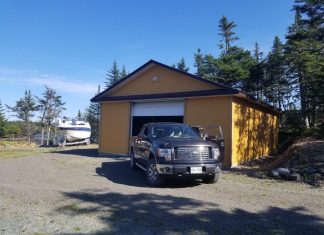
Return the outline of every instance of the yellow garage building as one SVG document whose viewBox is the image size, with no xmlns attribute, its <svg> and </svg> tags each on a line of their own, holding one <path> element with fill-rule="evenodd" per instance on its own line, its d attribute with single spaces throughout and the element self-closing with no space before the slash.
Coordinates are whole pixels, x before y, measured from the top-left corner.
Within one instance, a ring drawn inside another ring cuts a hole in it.
<svg viewBox="0 0 324 235">
<path fill-rule="evenodd" d="M 256 158 L 274 153 L 277 147 L 278 139 L 278 119 L 279 111 L 268 105 L 255 99 L 250 98 L 242 92 L 224 85 L 206 80 L 195 75 L 181 71 L 153 60 L 152 59 L 130 74 L 91 99 L 92 102 L 99 102 L 101 107 L 100 118 L 99 145 L 99 154 L 128 154 L 131 136 L 136 136 L 143 123 L 171 121 L 206 127 L 212 124 L 218 124 L 222 126 L 225 142 L 225 156 L 224 165 L 234 166 Z"/>
</svg>

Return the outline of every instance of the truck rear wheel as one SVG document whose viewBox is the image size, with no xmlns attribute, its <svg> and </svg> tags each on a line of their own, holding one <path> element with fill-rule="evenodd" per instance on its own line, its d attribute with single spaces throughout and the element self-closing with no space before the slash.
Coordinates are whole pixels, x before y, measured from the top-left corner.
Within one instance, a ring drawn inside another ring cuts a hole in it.
<svg viewBox="0 0 324 235">
<path fill-rule="evenodd" d="M 157 187 L 161 185 L 162 185 L 163 181 L 160 174 L 159 174 L 157 170 L 155 161 L 154 159 L 150 159 L 148 162 L 146 170 L 146 177 L 148 185 L 153 187 Z"/>
<path fill-rule="evenodd" d="M 218 182 L 218 181 L 220 177 L 220 172 L 210 175 L 207 176 L 202 179 L 203 183 L 210 184 L 212 184 Z"/>
</svg>

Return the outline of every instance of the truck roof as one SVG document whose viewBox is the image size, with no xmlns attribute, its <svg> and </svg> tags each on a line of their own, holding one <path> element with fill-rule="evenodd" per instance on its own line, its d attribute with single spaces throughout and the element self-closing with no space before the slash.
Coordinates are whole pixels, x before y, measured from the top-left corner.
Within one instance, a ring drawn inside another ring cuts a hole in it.
<svg viewBox="0 0 324 235">
<path fill-rule="evenodd" d="M 152 122 L 150 123 L 146 123 L 146 125 L 161 125 L 165 124 L 170 125 L 180 125 L 178 124 L 183 125 L 188 125 L 184 123 L 170 122 Z"/>
</svg>

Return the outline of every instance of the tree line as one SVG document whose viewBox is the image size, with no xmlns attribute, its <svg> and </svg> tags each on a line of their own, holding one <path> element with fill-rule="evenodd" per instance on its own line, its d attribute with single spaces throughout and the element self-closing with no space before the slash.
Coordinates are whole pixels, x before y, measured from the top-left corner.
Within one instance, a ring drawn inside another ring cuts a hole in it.
<svg viewBox="0 0 324 235">
<path fill-rule="evenodd" d="M 271 49 L 267 54 L 261 51 L 257 41 L 252 52 L 236 45 L 239 38 L 236 34 L 235 30 L 237 26 L 235 22 L 231 21 L 224 15 L 218 22 L 218 34 L 221 38 L 218 44 L 221 53 L 216 57 L 210 53 L 204 54 L 199 47 L 194 54 L 194 66 L 196 70 L 195 74 L 200 77 L 232 87 L 242 91 L 251 97 L 256 98 L 269 104 L 282 111 L 281 125 L 287 126 L 292 125 L 298 128 L 306 128 L 315 127 L 320 125 L 324 126 L 324 43 L 324 6 L 322 0 L 295 0 L 292 10 L 296 13 L 294 23 L 288 27 L 284 42 L 278 36 L 274 37 Z M 108 73 L 106 85 L 110 86 L 120 79 L 117 67 L 116 60 Z M 186 64 L 183 57 L 179 62 L 170 65 L 184 72 L 188 72 L 190 68 Z"/>
<path fill-rule="evenodd" d="M 295 13 L 295 22 L 287 29 L 286 41 L 282 42 L 278 36 L 275 36 L 272 47 L 267 55 L 260 51 L 259 45 L 256 41 L 253 52 L 246 50 L 235 45 L 235 42 L 240 38 L 235 34 L 236 23 L 228 20 L 224 15 L 220 20 L 218 27 L 221 38 L 219 46 L 221 52 L 219 56 L 215 57 L 210 54 L 203 54 L 199 48 L 194 54 L 194 58 L 196 70 L 196 75 L 212 81 L 218 82 L 238 89 L 253 97 L 257 98 L 268 103 L 281 110 L 286 114 L 292 113 L 292 111 L 300 111 L 303 126 L 307 128 L 316 126 L 324 121 L 324 46 L 323 42 L 324 36 L 324 6 L 322 1 L 314 0 L 296 0 L 293 9 Z"/>
<path fill-rule="evenodd" d="M 0 138 L 7 137 L 12 137 L 13 140 L 16 135 L 22 135 L 27 136 L 29 142 L 31 141 L 32 131 L 32 125 L 34 128 L 35 124 L 32 120 L 36 113 L 39 113 L 37 125 L 41 130 L 41 139 L 40 141 L 42 145 L 50 145 L 51 134 L 51 130 L 57 130 L 54 127 L 54 122 L 60 115 L 65 109 L 64 106 L 65 104 L 62 100 L 62 98 L 55 90 L 45 86 L 45 90 L 40 97 L 32 95 L 31 90 L 26 90 L 23 97 L 17 100 L 14 106 L 10 106 L 6 105 L 6 108 L 12 113 L 14 117 L 18 118 L 22 122 L 10 122 L 6 119 L 3 105 L 0 100 Z M 55 131 L 53 140 L 55 141 Z"/>
</svg>

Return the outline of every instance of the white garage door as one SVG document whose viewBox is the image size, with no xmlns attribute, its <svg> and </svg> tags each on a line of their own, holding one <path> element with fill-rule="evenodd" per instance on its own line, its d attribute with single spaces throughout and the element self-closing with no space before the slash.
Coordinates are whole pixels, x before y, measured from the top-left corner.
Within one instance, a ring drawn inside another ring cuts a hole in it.
<svg viewBox="0 0 324 235">
<path fill-rule="evenodd" d="M 132 115 L 133 116 L 184 116 L 184 102 L 182 101 L 166 101 L 162 102 L 137 102 L 133 104 Z"/>
</svg>

